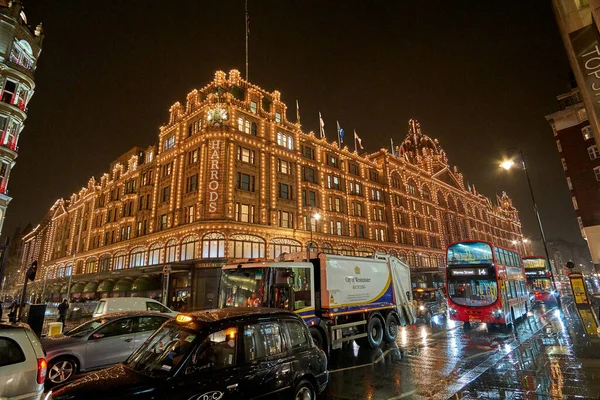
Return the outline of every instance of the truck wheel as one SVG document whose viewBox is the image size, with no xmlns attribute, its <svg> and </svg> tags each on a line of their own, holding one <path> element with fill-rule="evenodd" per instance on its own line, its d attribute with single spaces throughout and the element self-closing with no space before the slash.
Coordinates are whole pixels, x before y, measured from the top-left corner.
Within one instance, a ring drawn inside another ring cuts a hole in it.
<svg viewBox="0 0 600 400">
<path fill-rule="evenodd" d="M 386 318 L 385 322 L 384 339 L 387 343 L 394 343 L 398 335 L 398 322 L 397 318 L 394 313 L 389 313 Z"/>
<path fill-rule="evenodd" d="M 327 354 L 327 350 L 325 344 L 325 342 L 323 336 L 319 330 L 315 328 L 311 328 L 310 331 L 313 341 L 318 348 L 322 350 Z"/>
<path fill-rule="evenodd" d="M 359 341 L 359 345 L 363 346 L 366 345 L 374 349 L 379 347 L 383 339 L 384 333 L 384 329 L 383 324 L 380 318 L 376 316 L 372 316 L 368 322 L 366 329 L 367 337 Z"/>
</svg>

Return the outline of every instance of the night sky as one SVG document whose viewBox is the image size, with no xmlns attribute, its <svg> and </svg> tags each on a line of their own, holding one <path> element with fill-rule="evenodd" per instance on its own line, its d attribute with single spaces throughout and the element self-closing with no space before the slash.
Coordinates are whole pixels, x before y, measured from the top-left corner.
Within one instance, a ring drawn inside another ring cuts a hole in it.
<svg viewBox="0 0 600 400">
<path fill-rule="evenodd" d="M 518 146 L 524 150 L 548 237 L 582 242 L 552 133 L 544 116 L 558 109 L 555 96 L 569 89 L 569 66 L 549 1 L 456 2 L 444 1 L 316 1 L 250 0 L 250 81 L 269 91 L 279 90 L 288 106 L 288 118 L 295 121 L 295 100 L 299 100 L 304 131 L 318 131 L 318 111 L 322 112 L 329 138 L 334 141 L 336 119 L 349 134 L 355 128 L 370 152 L 389 145 L 391 136 L 398 145 L 406 135 L 408 119 L 417 118 L 424 133 L 439 140 L 450 160 L 479 191 L 492 198 L 505 189 L 520 210 L 526 236 L 539 238 L 524 175 L 521 171 L 502 172 L 497 166 L 507 147 Z M 242 0 L 214 1 L 181 1 L 135 0 L 119 1 L 67 0 L 25 0 L 30 25 L 43 21 L 46 37 L 36 74 L 36 89 L 19 144 L 19 156 L 9 182 L 11 201 L 3 233 L 7 234 L 31 221 L 35 226 L 59 196 L 67 198 L 86 184 L 89 178 L 107 172 L 110 161 L 134 146 L 155 144 L 159 127 L 168 120 L 168 109 L 176 100 L 184 103 L 187 93 L 212 81 L 215 70 L 239 69 L 244 75 L 244 5 Z"/>
</svg>

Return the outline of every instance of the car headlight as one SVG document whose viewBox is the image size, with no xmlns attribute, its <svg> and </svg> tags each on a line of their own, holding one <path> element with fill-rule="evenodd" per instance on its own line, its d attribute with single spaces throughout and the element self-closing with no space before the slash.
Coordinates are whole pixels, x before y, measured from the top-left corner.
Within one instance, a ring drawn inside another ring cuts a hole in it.
<svg viewBox="0 0 600 400">
<path fill-rule="evenodd" d="M 419 310 L 421 311 L 425 310 L 425 308 L 422 304 L 420 307 L 419 305 Z"/>
</svg>

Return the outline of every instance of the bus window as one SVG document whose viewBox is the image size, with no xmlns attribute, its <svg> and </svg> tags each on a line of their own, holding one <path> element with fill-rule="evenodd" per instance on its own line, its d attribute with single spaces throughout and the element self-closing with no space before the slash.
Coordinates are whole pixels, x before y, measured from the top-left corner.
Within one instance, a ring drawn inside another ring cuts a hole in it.
<svg viewBox="0 0 600 400">
<path fill-rule="evenodd" d="M 447 262 L 449 265 L 480 264 L 485 264 L 492 263 L 493 258 L 492 255 L 492 250 L 489 244 L 482 242 L 469 242 L 465 243 L 459 243 L 449 247 L 447 253 Z"/>
<path fill-rule="evenodd" d="M 450 299 L 455 303 L 459 305 L 472 306 L 485 306 L 490 305 L 496 301 L 497 297 L 497 284 L 495 280 L 484 280 L 460 279 L 458 280 L 453 280 L 448 282 L 448 291 Z"/>
</svg>

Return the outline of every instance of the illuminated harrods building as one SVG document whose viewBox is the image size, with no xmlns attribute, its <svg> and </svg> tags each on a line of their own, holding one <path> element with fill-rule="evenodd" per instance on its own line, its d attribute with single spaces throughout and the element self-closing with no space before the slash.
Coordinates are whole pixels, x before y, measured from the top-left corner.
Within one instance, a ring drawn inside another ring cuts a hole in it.
<svg viewBox="0 0 600 400">
<path fill-rule="evenodd" d="M 189 307 L 216 307 L 219 268 L 230 258 L 277 257 L 283 253 L 305 251 L 310 242 L 314 251 L 365 256 L 378 252 L 392 253 L 406 260 L 414 270 L 416 280 L 429 286 L 444 265 L 445 245 L 463 239 L 485 239 L 511 248 L 513 240 L 523 241 L 518 213 L 505 193 L 493 202 L 465 185 L 462 174 L 448 165 L 448 158 L 438 142 L 423 134 L 417 121 L 410 120 L 408 134 L 394 155 L 386 150 L 360 154 L 301 130 L 300 124 L 289 121 L 279 91 L 268 92 L 241 79 L 239 71 L 233 70 L 227 75 L 219 70 L 210 84 L 188 94 L 185 104 L 175 103 L 170 109 L 169 123 L 160 128 L 158 146 L 132 149 L 111 164 L 110 171 L 98 180 L 91 178 L 86 186 L 69 198 L 57 200 L 40 224 L 24 237 L 23 266 L 37 259 L 46 277 L 44 296 L 56 300 L 67 295 L 68 274 L 72 274 L 71 296 L 95 297 L 141 295 L 161 297 L 161 272 L 170 270 L 169 300 L 190 295 Z M 37 282 L 37 294 L 42 291 L 42 282 Z M 321 219 L 311 218 L 318 212 Z"/>
</svg>

